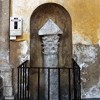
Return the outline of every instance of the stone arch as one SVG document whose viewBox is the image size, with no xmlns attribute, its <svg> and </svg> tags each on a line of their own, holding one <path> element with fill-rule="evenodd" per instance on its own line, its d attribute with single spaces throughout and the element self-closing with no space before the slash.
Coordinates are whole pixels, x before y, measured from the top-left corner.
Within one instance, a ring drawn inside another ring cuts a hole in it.
<svg viewBox="0 0 100 100">
<path fill-rule="evenodd" d="M 71 63 L 72 59 L 72 25 L 71 18 L 69 14 L 66 10 L 65 8 L 58 4 L 54 3 L 46 3 L 44 4 L 43 4 L 36 8 L 34 12 L 32 14 L 30 20 L 30 63 L 31 67 L 42 67 L 43 63 L 42 54 L 41 39 L 39 35 L 38 34 L 39 29 L 45 24 L 48 19 L 52 19 L 62 30 L 63 31 L 63 35 L 61 35 L 59 49 L 59 53 L 58 57 L 59 61 L 59 66 L 66 66 L 70 67 L 72 62 Z"/>
</svg>

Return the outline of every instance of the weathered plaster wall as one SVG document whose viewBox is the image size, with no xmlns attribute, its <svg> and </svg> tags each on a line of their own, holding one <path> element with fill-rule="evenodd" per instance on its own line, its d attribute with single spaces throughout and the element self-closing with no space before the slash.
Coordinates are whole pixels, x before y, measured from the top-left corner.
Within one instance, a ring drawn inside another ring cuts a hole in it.
<svg viewBox="0 0 100 100">
<path fill-rule="evenodd" d="M 100 86 L 99 88 L 100 80 L 100 71 L 99 73 L 100 65 L 99 66 L 100 58 L 100 47 L 98 44 L 100 40 L 100 0 L 29 0 L 11 0 L 11 16 L 15 16 L 22 17 L 23 19 L 23 36 L 17 38 L 17 41 L 21 41 L 14 43 L 12 40 L 11 44 L 11 48 L 13 53 L 13 49 L 16 49 L 16 45 L 18 47 L 15 51 L 17 55 L 18 54 L 15 59 L 12 59 L 12 62 L 15 66 L 16 65 L 16 61 L 17 59 L 18 63 L 22 63 L 20 61 L 27 58 L 29 55 L 29 48 L 27 48 L 27 46 L 29 47 L 30 26 L 30 17 L 33 11 L 40 5 L 44 3 L 52 2 L 57 3 L 61 5 L 66 8 L 66 9 L 69 13 L 71 15 L 72 21 L 72 25 L 73 43 L 73 57 L 77 62 L 80 66 L 81 70 L 82 90 L 82 97 L 85 98 L 95 98 L 99 97 L 100 99 Z M 25 47 L 25 52 L 23 51 L 24 49 Z M 22 59 L 19 60 L 19 57 L 20 58 Z M 12 58 L 12 54 L 11 57 Z M 17 57 L 18 55 L 18 58 Z"/>
<path fill-rule="evenodd" d="M 23 18 L 24 22 L 24 26 L 23 30 L 24 29 L 23 33 L 26 34 L 30 32 L 30 27 L 29 23 L 30 17 L 32 13 L 34 10 L 35 9 L 40 5 L 44 3 L 52 2 L 57 3 L 65 7 L 68 12 L 70 13 L 72 20 L 73 33 L 77 35 L 78 34 L 80 34 L 82 38 L 86 40 L 84 41 L 91 41 L 91 43 L 98 43 L 98 42 L 100 38 L 100 28 L 99 30 L 100 24 L 100 16 L 99 18 L 100 10 L 100 0 L 29 0 L 31 1 L 27 0 L 23 0 L 25 1 L 19 0 L 12 0 L 12 15 L 14 16 L 18 16 Z M 76 38 L 73 38 L 75 44 L 76 42 L 77 44 L 77 40 L 75 41 Z M 84 43 L 83 41 L 79 41 L 80 43 Z"/>
<path fill-rule="evenodd" d="M 4 88 L 3 94 L 5 97 L 5 99 L 7 99 L 6 97 L 11 97 L 12 95 L 12 71 L 11 67 L 9 63 L 9 0 L 0 0 L 0 78 L 1 76 L 3 80 L 3 84 Z"/>
<path fill-rule="evenodd" d="M 0 68 L 1 67 L 5 66 L 6 67 L 9 62 L 9 45 L 8 41 L 9 27 L 8 28 L 9 24 L 9 9 L 6 8 L 9 8 L 9 4 L 7 4 L 9 1 L 10 0 L 5 1 L 7 2 L 1 1 L 0 2 L 0 66 L 1 64 Z M 6 4 L 8 5 L 6 7 L 4 6 Z M 5 23 L 7 24 L 4 24 Z"/>
<path fill-rule="evenodd" d="M 79 65 L 81 69 L 81 73 L 82 89 L 82 97 L 89 98 L 97 98 L 99 97 L 100 99 L 100 85 L 99 87 L 100 83 L 100 49 L 99 45 L 86 45 L 80 44 L 76 44 L 74 45 L 73 46 L 73 57 Z"/>
</svg>

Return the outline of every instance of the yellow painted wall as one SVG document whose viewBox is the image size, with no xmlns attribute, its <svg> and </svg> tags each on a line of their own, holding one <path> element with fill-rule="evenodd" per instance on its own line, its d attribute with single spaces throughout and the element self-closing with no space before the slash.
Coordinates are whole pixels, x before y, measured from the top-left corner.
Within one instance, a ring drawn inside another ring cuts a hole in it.
<svg viewBox="0 0 100 100">
<path fill-rule="evenodd" d="M 30 17 L 33 11 L 40 5 L 44 3 L 52 2 L 57 3 L 61 5 L 66 8 L 66 9 L 69 13 L 71 15 L 72 21 L 72 26 L 73 40 L 73 44 L 79 43 L 86 44 L 97 44 L 100 39 L 100 28 L 99 30 L 100 26 L 100 0 L 12 0 L 11 3 L 11 16 L 15 16 L 22 17 L 23 19 L 23 30 L 24 36 L 16 38 L 18 39 L 16 40 L 29 40 L 30 28 Z"/>
</svg>

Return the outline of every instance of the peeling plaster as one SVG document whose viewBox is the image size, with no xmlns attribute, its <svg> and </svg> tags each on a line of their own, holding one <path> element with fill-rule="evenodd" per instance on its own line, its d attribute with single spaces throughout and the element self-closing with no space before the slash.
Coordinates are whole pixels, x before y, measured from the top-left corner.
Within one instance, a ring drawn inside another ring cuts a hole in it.
<svg viewBox="0 0 100 100">
<path fill-rule="evenodd" d="M 99 67 L 100 58 L 99 54 L 100 50 L 98 45 L 88 45 L 78 44 L 76 45 L 77 44 L 73 45 L 73 57 L 76 61 L 80 67 L 81 69 L 81 92 L 82 98 L 100 98 L 100 76 L 99 78 L 100 74 L 100 65 Z"/>
<path fill-rule="evenodd" d="M 7 51 L 1 50 L 0 53 L 0 60 L 5 60 L 8 64 L 9 62 L 9 51 Z"/>
<path fill-rule="evenodd" d="M 83 44 L 88 45 L 92 44 L 92 41 L 87 37 L 81 34 L 80 34 L 76 31 L 77 32 L 73 32 L 72 35 L 73 44 L 78 44 L 79 43 Z"/>
<path fill-rule="evenodd" d="M 98 43 L 99 45 L 100 47 L 100 39 Z"/>
<path fill-rule="evenodd" d="M 97 54 L 97 49 L 96 48 L 92 46 L 84 45 L 82 46 L 81 44 L 77 46 L 75 44 L 73 47 L 73 57 L 77 62 L 82 70 L 82 68 L 87 68 L 88 67 L 88 63 L 95 63 Z"/>
<path fill-rule="evenodd" d="M 98 26 L 97 35 L 99 40 L 98 43 L 100 47 L 100 23 Z"/>
<path fill-rule="evenodd" d="M 93 86 L 87 91 L 86 92 L 84 91 L 82 95 L 86 97 L 84 98 L 100 98 L 100 78 L 99 76 L 99 80 L 97 84 Z"/>
<path fill-rule="evenodd" d="M 19 52 L 20 50 L 19 60 L 20 64 L 26 60 L 29 60 L 30 58 L 29 53 L 28 55 L 29 49 L 29 43 L 26 41 L 21 42 L 19 45 L 20 49 Z"/>
<path fill-rule="evenodd" d="M 83 63 L 79 65 L 81 70 L 83 69 L 81 68 L 87 68 L 88 66 L 88 64 L 84 63 Z"/>
</svg>

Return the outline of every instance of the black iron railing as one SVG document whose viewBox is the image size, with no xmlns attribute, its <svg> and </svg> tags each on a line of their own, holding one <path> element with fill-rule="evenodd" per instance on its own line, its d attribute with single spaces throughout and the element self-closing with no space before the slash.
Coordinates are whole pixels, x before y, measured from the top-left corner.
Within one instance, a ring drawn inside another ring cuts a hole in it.
<svg viewBox="0 0 100 100">
<path fill-rule="evenodd" d="M 17 100 L 25 100 L 29 100 L 29 90 L 28 86 L 29 82 L 28 84 L 29 80 L 29 68 L 25 68 L 27 67 L 27 62 L 29 61 L 25 61 L 25 62 L 21 64 L 18 68 L 18 89 Z M 28 99 L 26 99 L 26 98 L 27 98 Z"/>
<path fill-rule="evenodd" d="M 50 80 L 51 74 L 50 76 L 51 70 L 56 70 L 58 79 L 57 82 L 58 80 L 58 100 L 81 100 L 81 94 L 80 77 L 80 69 L 76 62 L 73 59 L 73 66 L 72 68 L 60 67 L 54 68 L 56 67 L 27 67 L 27 61 L 26 61 L 18 67 L 18 91 L 17 100 L 46 100 L 44 99 L 40 99 L 42 98 L 41 95 L 41 72 L 46 71 L 47 71 L 48 76 L 47 74 L 48 79 L 47 77 L 48 89 L 48 100 L 52 100 L 50 98 L 50 87 L 51 85 Z M 33 75 L 33 79 L 37 77 L 37 80 L 35 81 L 34 82 L 38 81 L 37 82 L 37 90 L 34 92 L 37 92 L 36 98 L 35 99 L 31 99 L 31 95 L 30 91 L 31 87 L 30 88 L 31 83 L 30 85 L 30 80 L 33 80 L 29 77 L 33 74 L 36 74 L 35 76 Z M 64 93 L 64 95 L 67 95 L 66 99 L 63 99 L 63 94 Z M 67 85 L 63 87 L 64 83 L 64 81 Z M 67 90 L 67 93 L 65 90 L 65 93 L 63 92 L 63 89 Z"/>
</svg>

